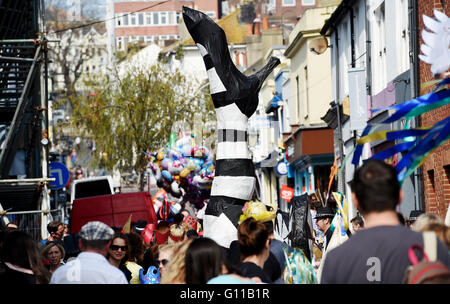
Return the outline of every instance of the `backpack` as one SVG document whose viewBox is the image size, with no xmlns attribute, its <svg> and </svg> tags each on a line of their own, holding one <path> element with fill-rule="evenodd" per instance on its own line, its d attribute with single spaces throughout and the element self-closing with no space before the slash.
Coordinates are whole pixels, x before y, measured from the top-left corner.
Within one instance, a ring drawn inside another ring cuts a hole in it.
<svg viewBox="0 0 450 304">
<path fill-rule="evenodd" d="M 298 248 L 294 248 L 292 252 L 289 253 L 287 249 L 283 248 L 284 253 L 286 261 L 286 266 L 283 272 L 282 277 L 286 285 L 287 284 L 318 284 L 316 273 L 314 268 L 302 250 Z"/>
<path fill-rule="evenodd" d="M 411 261 L 412 265 L 408 267 L 405 273 L 403 281 L 404 284 L 450 284 L 450 271 L 446 265 L 437 260 L 437 237 L 434 232 L 423 232 L 424 244 L 424 248 L 417 244 L 412 245 L 409 249 L 408 254 L 409 260 Z M 420 262 L 414 250 L 419 250 L 423 257 L 423 258 Z"/>
</svg>

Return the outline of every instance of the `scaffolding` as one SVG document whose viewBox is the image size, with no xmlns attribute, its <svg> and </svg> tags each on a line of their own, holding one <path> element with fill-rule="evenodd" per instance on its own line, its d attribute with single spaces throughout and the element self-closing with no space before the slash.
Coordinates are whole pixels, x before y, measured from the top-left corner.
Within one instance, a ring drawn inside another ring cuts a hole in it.
<svg viewBox="0 0 450 304">
<path fill-rule="evenodd" d="M 46 238 L 48 233 L 46 227 L 51 218 L 49 210 L 48 167 L 48 95 L 47 87 L 48 79 L 47 67 L 48 63 L 47 52 L 47 40 L 45 34 L 44 0 L 1 0 L 0 5 L 0 128 L 4 134 L 0 137 L 0 204 L 6 210 L 12 210 L 8 215 L 21 216 L 33 214 L 33 217 L 39 216 L 39 220 L 28 218 L 20 222 L 22 226 L 29 224 L 33 235 L 37 237 Z M 40 233 L 36 232 L 38 222 Z"/>
</svg>

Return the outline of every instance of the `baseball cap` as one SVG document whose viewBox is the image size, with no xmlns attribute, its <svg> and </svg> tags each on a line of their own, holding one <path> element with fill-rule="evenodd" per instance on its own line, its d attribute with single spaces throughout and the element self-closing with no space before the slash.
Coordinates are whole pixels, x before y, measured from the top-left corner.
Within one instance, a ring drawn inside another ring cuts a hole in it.
<svg viewBox="0 0 450 304">
<path fill-rule="evenodd" d="M 113 238 L 114 234 L 114 230 L 107 225 L 101 222 L 97 221 L 91 221 L 84 225 L 81 229 L 79 236 L 83 239 L 90 241 L 91 240 L 110 240 Z"/>
</svg>

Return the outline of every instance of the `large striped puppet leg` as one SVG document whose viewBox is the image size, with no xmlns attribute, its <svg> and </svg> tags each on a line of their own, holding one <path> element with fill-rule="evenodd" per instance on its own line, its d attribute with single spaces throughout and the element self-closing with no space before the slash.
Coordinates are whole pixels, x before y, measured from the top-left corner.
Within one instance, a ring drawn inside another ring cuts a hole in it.
<svg viewBox="0 0 450 304">
<path fill-rule="evenodd" d="M 210 85 L 210 91 L 216 112 L 218 133 L 215 175 L 211 191 L 211 197 L 204 215 L 204 236 L 211 238 L 220 245 L 228 248 L 231 242 L 237 238 L 237 228 L 243 205 L 252 198 L 255 188 L 256 181 L 254 168 L 248 148 L 247 139 L 248 118 L 252 116 L 258 105 L 258 93 L 265 79 L 280 62 L 277 58 L 272 57 L 266 66 L 252 76 L 246 76 L 237 69 L 231 59 L 224 31 L 211 19 L 206 15 L 200 12 L 183 6 L 183 17 L 188 30 L 197 45 L 205 63 Z"/>
</svg>

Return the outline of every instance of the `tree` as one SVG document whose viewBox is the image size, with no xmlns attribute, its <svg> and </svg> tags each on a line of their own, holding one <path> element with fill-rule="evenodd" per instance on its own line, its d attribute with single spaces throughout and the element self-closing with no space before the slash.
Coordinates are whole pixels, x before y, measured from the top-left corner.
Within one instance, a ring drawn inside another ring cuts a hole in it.
<svg viewBox="0 0 450 304">
<path fill-rule="evenodd" d="M 96 143 L 96 147 L 99 152 L 94 155 L 94 161 L 98 164 L 102 163 L 106 169 L 111 170 L 117 166 L 126 170 L 134 169 L 139 175 L 139 187 L 142 192 L 144 185 L 144 175 L 148 161 L 147 152 L 154 151 L 168 143 L 172 127 L 175 122 L 182 121 L 193 127 L 194 119 L 209 120 L 215 120 L 214 111 L 210 97 L 201 90 L 196 90 L 194 86 L 177 70 L 173 72 L 158 63 L 148 68 L 136 68 L 130 69 L 122 76 L 116 73 L 114 81 L 109 83 L 101 79 L 90 79 L 90 87 L 94 88 L 92 97 L 74 97 L 72 101 L 74 106 L 72 120 L 74 126 L 80 129 L 85 136 L 90 136 Z"/>
<path fill-rule="evenodd" d="M 97 10 L 93 11 L 92 6 L 84 1 L 46 0 L 46 23 L 49 39 L 60 41 L 57 43 L 51 43 L 49 50 L 49 57 L 52 63 L 49 68 L 49 74 L 53 79 L 57 89 L 62 93 L 62 99 L 66 100 L 68 95 L 77 94 L 75 87 L 77 83 L 83 75 L 83 68 L 85 63 L 97 54 L 96 50 L 91 47 L 98 38 L 89 36 L 89 30 L 94 27 L 97 32 L 101 33 L 105 32 L 105 27 L 104 23 L 95 23 L 101 16 Z M 101 51 L 106 54 L 106 44 Z"/>
</svg>

